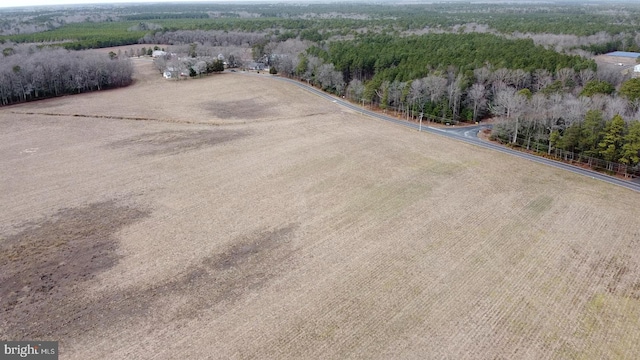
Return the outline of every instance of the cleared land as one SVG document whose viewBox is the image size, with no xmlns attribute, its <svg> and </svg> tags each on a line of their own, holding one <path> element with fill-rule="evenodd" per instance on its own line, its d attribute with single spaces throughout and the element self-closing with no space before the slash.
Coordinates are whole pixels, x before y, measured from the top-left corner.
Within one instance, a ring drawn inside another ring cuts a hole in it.
<svg viewBox="0 0 640 360">
<path fill-rule="evenodd" d="M 264 77 L 224 74 L 194 81 L 163 81 L 148 62 L 139 61 L 139 81 L 130 88 L 48 100 L 0 110 L 0 338 L 61 340 L 61 359 L 206 358 L 397 358 L 638 358 L 640 351 L 640 194 L 591 179 L 360 116 L 290 86 Z"/>
<path fill-rule="evenodd" d="M 636 59 L 627 57 L 614 56 L 606 55 L 599 55 L 594 57 L 594 59 L 598 65 L 599 69 L 602 68 L 608 68 L 614 71 L 619 71 L 624 74 L 634 71 L 634 67 L 637 63 L 636 64 Z"/>
</svg>

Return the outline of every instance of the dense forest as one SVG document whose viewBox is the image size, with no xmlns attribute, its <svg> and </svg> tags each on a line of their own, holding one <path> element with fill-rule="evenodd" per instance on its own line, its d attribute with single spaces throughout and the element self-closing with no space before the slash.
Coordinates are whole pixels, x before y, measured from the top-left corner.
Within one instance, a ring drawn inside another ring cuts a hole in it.
<svg viewBox="0 0 640 360">
<path fill-rule="evenodd" d="M 213 30 L 255 32 L 282 32 L 294 37 L 316 41 L 366 32 L 384 32 L 400 35 L 430 31 L 448 32 L 467 31 L 472 27 L 505 35 L 530 36 L 549 34 L 587 38 L 597 34 L 607 34 L 610 46 L 638 48 L 634 37 L 640 24 L 640 6 L 631 4 L 612 6 L 608 3 L 583 5 L 551 4 L 462 4 L 452 3 L 409 5 L 351 3 L 313 4 L 199 4 L 163 4 L 120 6 L 100 5 L 81 7 L 62 6 L 27 9 L 0 9 L 0 40 L 16 42 L 38 42 L 67 41 L 73 49 L 111 46 L 115 44 L 133 44 L 135 34 L 127 34 L 127 30 L 139 22 L 153 22 L 161 27 L 151 31 L 202 30 Z M 596 44 L 573 45 L 588 47 Z"/>
<path fill-rule="evenodd" d="M 496 119 L 492 138 L 513 145 L 616 172 L 638 172 L 637 130 L 640 114 L 636 80 L 616 65 L 596 64 L 593 56 L 613 51 L 640 51 L 640 5 L 600 3 L 576 4 L 473 4 L 452 2 L 408 5 L 351 3 L 317 4 L 197 4 L 110 5 L 0 9 L 0 48 L 3 52 L 0 70 L 2 105 L 49 96 L 127 85 L 131 80 L 131 66 L 125 58 L 150 54 L 152 49 L 120 52 L 102 57 L 67 51 L 144 43 L 171 46 L 171 54 L 155 59 L 160 73 L 169 68 L 195 76 L 209 72 L 224 59 L 228 67 L 248 67 L 251 62 L 270 68 L 270 72 L 300 79 L 368 107 L 375 107 L 409 121 L 420 119 L 450 123 Z"/>
<path fill-rule="evenodd" d="M 522 70 L 530 72 L 536 69 L 545 69 L 551 72 L 563 68 L 571 68 L 577 71 L 587 69 L 596 70 L 596 65 L 594 61 L 577 56 L 564 55 L 534 44 L 532 40 L 521 39 L 512 41 L 496 35 L 472 33 L 468 34 L 435 34 L 419 36 L 411 36 L 398 38 L 390 35 L 366 35 L 350 41 L 337 41 L 330 44 L 326 52 L 316 48 L 310 49 L 310 53 L 334 64 L 338 70 L 343 71 L 345 81 L 349 81 L 353 78 L 377 81 L 406 81 L 427 75 L 431 69 L 445 69 L 452 66 L 461 72 L 471 72 L 489 62 L 495 66 Z"/>
</svg>

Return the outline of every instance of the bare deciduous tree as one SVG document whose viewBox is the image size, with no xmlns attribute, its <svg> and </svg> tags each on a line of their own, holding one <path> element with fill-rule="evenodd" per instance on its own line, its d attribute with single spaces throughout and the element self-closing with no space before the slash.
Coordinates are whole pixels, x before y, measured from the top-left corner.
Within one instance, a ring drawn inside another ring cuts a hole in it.
<svg viewBox="0 0 640 360">
<path fill-rule="evenodd" d="M 527 102 L 527 98 L 523 95 L 515 91 L 515 88 L 509 87 L 508 88 L 501 90 L 496 94 L 492 108 L 492 112 L 497 116 L 506 117 L 507 120 L 515 119 L 514 133 L 512 142 L 515 143 L 517 140 L 519 124 L 519 120 L 526 108 Z"/>
<path fill-rule="evenodd" d="M 420 111 L 423 111 L 425 103 L 428 97 L 427 92 L 426 79 L 415 79 L 411 84 L 409 92 L 409 101 L 412 107 L 417 106 Z"/>
<path fill-rule="evenodd" d="M 351 99 L 357 101 L 363 101 L 364 85 L 361 80 L 357 79 L 353 79 L 349 84 L 347 90 L 347 95 Z"/>
<path fill-rule="evenodd" d="M 612 119 L 615 115 L 619 115 L 626 119 L 627 115 L 627 112 L 629 108 L 629 102 L 625 98 L 619 97 L 612 97 L 606 104 L 604 111 L 605 119 Z"/>
<path fill-rule="evenodd" d="M 302 41 L 295 39 L 289 39 L 283 42 L 276 42 L 270 43 L 265 46 L 266 50 L 264 51 L 271 54 L 271 60 L 279 72 L 285 75 L 289 76 L 293 75 L 299 62 L 300 56 L 310 45 L 310 43 L 306 41 Z"/>
<path fill-rule="evenodd" d="M 31 48 L 24 51 L 18 51 L 12 55 L 3 57 L 3 61 L 0 64 L 0 105 L 6 105 L 24 101 L 56 96 L 63 94 L 85 92 L 129 85 L 132 81 L 133 67 L 129 60 L 117 59 L 112 59 L 106 54 L 102 54 L 83 52 L 72 52 L 60 49 L 35 49 Z"/>
<path fill-rule="evenodd" d="M 556 129 L 565 129 L 564 123 L 562 119 L 564 115 L 564 105 L 563 96 L 560 94 L 554 94 L 549 97 L 549 107 L 547 112 L 548 118 L 549 123 L 551 128 Z"/>
<path fill-rule="evenodd" d="M 593 70 L 589 69 L 582 69 L 578 74 L 579 84 L 582 86 L 586 85 L 587 83 L 595 78 L 595 73 Z"/>
<path fill-rule="evenodd" d="M 486 86 L 489 82 L 491 78 L 491 71 L 488 67 L 484 66 L 485 67 L 475 69 L 474 72 L 474 76 L 476 80 L 476 83 L 481 84 Z"/>
<path fill-rule="evenodd" d="M 331 75 L 331 86 L 335 89 L 335 93 L 338 95 L 342 95 L 344 91 L 346 85 L 344 81 L 342 71 L 332 70 Z"/>
<path fill-rule="evenodd" d="M 551 73 L 545 69 L 536 69 L 533 74 L 533 90 L 537 92 L 551 84 L 553 80 Z"/>
<path fill-rule="evenodd" d="M 511 72 L 511 84 L 517 88 L 515 89 L 521 90 L 519 89 L 527 88 L 530 84 L 531 80 L 531 76 L 530 73 L 525 71 L 521 69 L 517 69 Z"/>
<path fill-rule="evenodd" d="M 483 110 L 486 106 L 487 101 L 486 96 L 486 91 L 485 86 L 479 83 L 477 83 L 472 85 L 468 92 L 468 96 L 471 101 L 473 109 L 473 122 L 477 121 L 478 117 L 478 113 Z"/>
<path fill-rule="evenodd" d="M 566 94 L 563 98 L 564 117 L 565 123 L 565 127 L 568 127 L 577 122 L 581 122 L 584 118 L 585 115 L 588 108 L 588 103 L 587 105 L 588 99 L 583 98 L 577 98 L 571 94 Z"/>
<path fill-rule="evenodd" d="M 261 42 L 265 41 L 266 33 L 258 32 L 240 32 L 216 30 L 205 31 L 203 30 L 180 30 L 176 31 L 158 32 L 147 35 L 142 39 L 143 43 L 156 44 L 182 44 L 197 43 L 201 45 L 218 46 L 239 46 L 250 47 Z M 205 56 L 210 54 L 202 54 Z"/>
<path fill-rule="evenodd" d="M 302 75 L 303 80 L 304 79 L 309 80 L 313 79 L 314 75 L 316 74 L 317 70 L 322 63 L 322 60 L 316 57 L 312 56 L 308 56 L 307 59 L 307 65 L 306 69 Z"/>
<path fill-rule="evenodd" d="M 556 76 L 556 80 L 560 81 L 564 87 L 569 87 L 574 85 L 575 83 L 575 71 L 571 68 L 562 68 L 557 71 Z"/>
<path fill-rule="evenodd" d="M 504 90 L 505 86 L 508 86 L 511 75 L 511 71 L 505 68 L 501 68 L 491 73 L 491 89 L 494 95 L 498 93 L 500 90 Z"/>
<path fill-rule="evenodd" d="M 389 86 L 389 99 L 390 103 L 393 107 L 397 111 L 401 104 L 402 93 L 407 83 L 396 81 L 391 82 Z"/>
<path fill-rule="evenodd" d="M 451 109 L 453 120 L 457 120 L 459 108 L 459 104 L 461 99 L 462 94 L 463 78 L 461 74 L 457 74 L 459 75 L 452 81 L 450 83 L 447 88 L 448 95 L 449 105 Z"/>
<path fill-rule="evenodd" d="M 434 75 L 429 75 L 423 79 L 426 88 L 426 92 L 429 98 L 430 102 L 434 103 L 440 100 L 445 93 L 447 88 L 447 79 L 440 76 Z"/>
<path fill-rule="evenodd" d="M 602 64 L 598 66 L 596 74 L 596 78 L 599 80 L 605 81 L 611 84 L 615 87 L 618 87 L 625 79 L 625 77 L 620 70 L 618 66 L 606 64 Z"/>
<path fill-rule="evenodd" d="M 335 69 L 333 64 L 321 64 L 318 68 L 315 78 L 316 81 L 320 84 L 323 89 L 328 89 L 332 87 L 333 83 L 333 73 Z"/>
</svg>

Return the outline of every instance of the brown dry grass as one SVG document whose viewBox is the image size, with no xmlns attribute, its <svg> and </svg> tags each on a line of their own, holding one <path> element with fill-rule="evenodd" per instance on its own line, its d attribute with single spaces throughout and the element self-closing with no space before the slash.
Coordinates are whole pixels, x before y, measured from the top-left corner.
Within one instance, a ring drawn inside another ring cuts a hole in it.
<svg viewBox="0 0 640 360">
<path fill-rule="evenodd" d="M 0 312 L 0 338 L 61 340 L 61 359 L 190 358 L 533 358 L 637 358 L 640 353 L 640 222 L 640 194 L 583 177 L 479 148 L 362 117 L 291 86 L 262 77 L 228 74 L 181 82 L 164 81 L 142 60 L 137 84 L 129 88 L 55 99 L 0 109 Z"/>
</svg>

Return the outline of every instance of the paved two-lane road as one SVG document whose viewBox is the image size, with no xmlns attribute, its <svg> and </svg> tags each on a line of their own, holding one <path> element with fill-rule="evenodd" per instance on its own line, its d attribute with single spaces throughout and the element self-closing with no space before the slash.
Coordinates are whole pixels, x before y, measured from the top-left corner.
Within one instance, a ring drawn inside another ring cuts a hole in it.
<svg viewBox="0 0 640 360">
<path fill-rule="evenodd" d="M 479 125 L 467 127 L 453 127 L 445 129 L 426 126 L 423 122 L 422 131 L 447 137 L 456 140 L 461 141 L 488 149 L 519 157 L 538 163 L 562 169 L 616 185 L 638 192 L 640 192 L 640 183 L 633 182 L 620 179 L 589 170 L 519 151 L 514 150 L 491 142 L 484 141 L 478 138 L 477 134 L 483 128 L 488 127 L 488 125 Z M 368 110 L 295 80 L 281 77 L 271 77 L 274 79 L 291 83 L 330 101 L 365 115 L 381 120 L 391 122 L 418 130 L 419 125 L 411 122 L 401 120 Z"/>
</svg>

